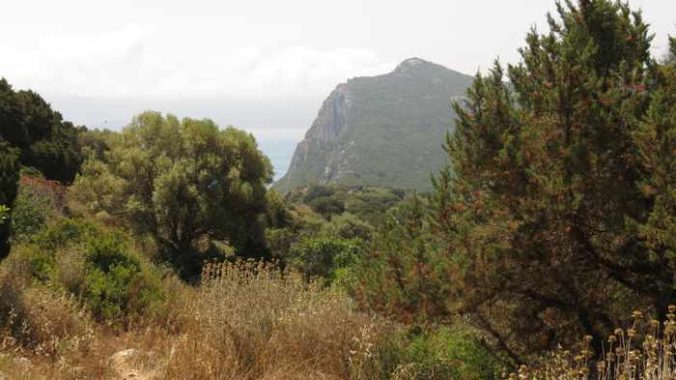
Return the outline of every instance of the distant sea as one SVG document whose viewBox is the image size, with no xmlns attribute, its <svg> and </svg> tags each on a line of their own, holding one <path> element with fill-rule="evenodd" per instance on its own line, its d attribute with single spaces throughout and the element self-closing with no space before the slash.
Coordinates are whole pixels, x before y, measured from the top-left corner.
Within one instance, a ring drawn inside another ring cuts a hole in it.
<svg viewBox="0 0 676 380">
<path fill-rule="evenodd" d="M 274 172 L 274 181 L 279 180 L 287 171 L 289 167 L 295 147 L 298 141 L 294 139 L 266 138 L 262 136 L 260 137 L 256 136 L 260 148 L 270 160 L 273 166 Z"/>
</svg>

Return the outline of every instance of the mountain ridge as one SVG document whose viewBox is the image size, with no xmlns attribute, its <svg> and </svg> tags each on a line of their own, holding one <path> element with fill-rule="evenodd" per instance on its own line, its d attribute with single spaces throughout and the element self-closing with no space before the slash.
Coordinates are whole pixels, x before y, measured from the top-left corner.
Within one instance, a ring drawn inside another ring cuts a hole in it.
<svg viewBox="0 0 676 380">
<path fill-rule="evenodd" d="M 429 175 L 436 172 L 443 164 L 445 160 L 441 146 L 445 133 L 452 128 L 454 114 L 451 107 L 451 101 L 464 95 L 465 90 L 471 83 L 472 77 L 414 56 L 403 61 L 389 73 L 368 77 L 355 77 L 337 85 L 324 101 L 314 121 L 302 140 L 297 146 L 287 173 L 273 185 L 276 189 L 283 192 L 312 184 L 327 184 L 381 186 L 407 189 L 426 190 L 430 188 Z"/>
</svg>

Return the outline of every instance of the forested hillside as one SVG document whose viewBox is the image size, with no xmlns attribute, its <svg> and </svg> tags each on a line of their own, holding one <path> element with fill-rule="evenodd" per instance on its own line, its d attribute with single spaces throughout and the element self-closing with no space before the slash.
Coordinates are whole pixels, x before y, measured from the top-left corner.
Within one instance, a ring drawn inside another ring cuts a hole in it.
<svg viewBox="0 0 676 380">
<path fill-rule="evenodd" d="M 519 64 L 502 65 L 498 60 L 487 74 L 478 73 L 447 115 L 428 119 L 427 106 L 441 111 L 441 94 L 449 82 L 434 82 L 435 74 L 464 83 L 464 76 L 420 60 L 408 60 L 387 76 L 356 79 L 334 91 L 294 159 L 293 174 L 272 188 L 272 166 L 250 133 L 205 119 L 182 118 L 150 110 L 137 115 L 121 131 L 91 130 L 68 123 L 35 92 L 14 90 L 4 79 L 0 85 L 0 379 L 448 379 L 534 379 L 673 380 L 676 374 L 676 38 L 662 58 L 650 55 L 651 29 L 629 5 L 607 0 L 582 0 L 559 4 L 544 35 L 533 29 L 527 36 Z M 399 160 L 411 158 L 401 146 L 428 146 L 430 152 L 443 142 L 439 168 L 430 179 L 408 173 L 398 161 L 379 156 L 380 148 Z M 339 163 L 324 141 L 347 142 L 363 137 L 373 152 L 359 142 L 351 153 L 393 174 L 386 178 Z M 430 104 L 403 105 L 398 84 L 419 99 L 429 93 Z M 340 124 L 324 124 L 324 110 Z M 403 177 L 400 188 L 388 180 Z M 449 134 L 439 141 L 444 124 Z M 389 131 L 382 137 L 367 131 Z"/>
</svg>

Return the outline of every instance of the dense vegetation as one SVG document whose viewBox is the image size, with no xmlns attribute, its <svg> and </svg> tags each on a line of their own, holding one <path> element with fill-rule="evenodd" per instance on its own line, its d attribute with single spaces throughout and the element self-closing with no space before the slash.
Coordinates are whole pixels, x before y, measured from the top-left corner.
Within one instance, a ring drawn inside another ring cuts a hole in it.
<svg viewBox="0 0 676 380">
<path fill-rule="evenodd" d="M 23 166 L 35 168 L 44 174 L 47 178 L 68 183 L 73 180 L 79 168 L 82 158 L 78 142 L 78 134 L 82 129 L 75 126 L 71 123 L 63 120 L 61 114 L 53 110 L 47 102 L 39 95 L 32 91 L 15 91 L 5 79 L 0 79 L 0 141 L 5 141 L 20 151 L 20 161 Z"/>
<path fill-rule="evenodd" d="M 661 66 L 649 56 L 650 37 L 639 13 L 631 13 L 626 5 L 602 1 L 580 2 L 579 6 L 559 6 L 560 21 L 550 18 L 550 34 L 529 33 L 521 64 L 509 66 L 507 77 L 498 62 L 487 76 L 478 75 L 464 103 L 456 105 L 458 116 L 455 133 L 449 137 L 446 147 L 451 165 L 434 180 L 435 190 L 425 211 L 414 205 L 392 229 L 393 233 L 367 260 L 361 280 L 366 284 L 360 294 L 369 304 L 403 317 L 413 313 L 425 320 L 444 320 L 458 313 L 489 335 L 494 346 L 516 362 L 524 362 L 530 354 L 553 349 L 560 343 L 571 345 L 582 335 L 591 334 L 594 350 L 600 354 L 605 337 L 630 318 L 626 310 L 632 307 L 648 310 L 655 319 L 674 301 L 675 245 L 674 141 L 673 55 Z"/>
<path fill-rule="evenodd" d="M 15 91 L 5 79 L 1 77 L 0 82 L 0 205 L 8 206 L 12 204 L 16 195 L 20 167 L 37 170 L 48 178 L 64 182 L 71 182 L 77 173 L 82 157 L 77 135 L 84 129 L 75 127 L 72 123 L 64 121 L 59 113 L 54 111 L 39 95 L 31 91 Z M 4 258 L 9 253 L 9 223 L 0 226 L 0 258 Z"/>
<path fill-rule="evenodd" d="M 676 252 L 676 106 L 676 38 L 667 57 L 659 61 L 649 56 L 650 34 L 640 15 L 623 4 L 604 0 L 583 0 L 559 5 L 548 34 L 529 33 L 519 65 L 495 65 L 487 75 L 477 75 L 463 102 L 455 104 L 456 126 L 444 144 L 448 166 L 430 181 L 430 194 L 371 186 L 307 185 L 282 194 L 268 188 L 273 170 L 251 135 L 234 128 L 220 128 L 210 120 L 182 119 L 154 112 L 140 113 L 121 131 L 87 131 L 68 124 L 33 92 L 14 92 L 5 81 L 0 106 L 0 253 L 12 251 L 0 264 L 0 378 L 284 379 L 496 379 L 512 371 L 515 379 L 671 379 L 676 371 Z"/>
<path fill-rule="evenodd" d="M 84 209 L 101 217 L 129 225 L 139 234 L 147 233 L 156 241 L 165 259 L 177 267 L 184 277 L 199 275 L 202 261 L 213 258 L 222 259 L 226 252 L 218 246 L 228 245 L 234 247 L 239 256 L 263 258 L 269 256 L 263 240 L 264 214 L 266 207 L 266 184 L 271 183 L 272 169 L 267 158 L 258 149 L 252 136 L 233 128 L 221 130 L 212 121 L 185 119 L 181 121 L 170 115 L 165 117 L 157 113 L 147 112 L 136 117 L 131 124 L 119 134 L 111 135 L 97 146 L 104 145 L 101 153 L 91 152 L 71 190 L 75 201 L 81 204 Z"/>
</svg>

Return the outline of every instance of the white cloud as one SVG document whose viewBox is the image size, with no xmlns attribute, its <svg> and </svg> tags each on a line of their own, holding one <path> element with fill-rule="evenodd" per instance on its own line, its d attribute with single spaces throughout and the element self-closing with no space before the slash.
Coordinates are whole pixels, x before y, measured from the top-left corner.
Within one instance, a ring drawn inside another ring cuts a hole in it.
<svg viewBox="0 0 676 380">
<path fill-rule="evenodd" d="M 390 71 L 398 61 L 414 56 L 420 56 L 470 74 L 480 67 L 487 68 L 497 55 L 507 62 L 518 59 L 516 51 L 529 27 L 536 23 L 543 28 L 545 12 L 553 10 L 553 1 L 525 0 L 498 2 L 491 0 L 420 0 L 416 4 L 383 0 L 327 2 L 312 0 L 250 0 L 246 2 L 198 0 L 128 0 L 106 1 L 71 0 L 0 0 L 0 76 L 5 76 L 18 87 L 29 87 L 45 92 L 104 97 L 150 97 L 180 98 L 185 96 L 266 98 L 293 97 L 323 97 L 338 83 L 350 77 Z M 634 4 L 644 8 L 647 20 L 658 35 L 656 45 L 663 47 L 666 34 L 673 29 L 673 4 L 656 0 L 633 0 Z"/>
<path fill-rule="evenodd" d="M 298 96 L 316 96 L 325 94 L 327 89 L 349 77 L 386 72 L 394 67 L 395 62 L 383 63 L 372 50 L 360 48 L 317 49 L 305 46 L 283 46 L 277 47 L 247 46 L 224 47 L 210 46 L 201 51 L 190 45 L 178 45 L 161 39 L 162 34 L 152 28 L 126 27 L 121 29 L 94 34 L 57 33 L 39 36 L 28 46 L 16 46 L 0 40 L 0 50 L 5 58 L 0 63 L 0 71 L 13 82 L 50 92 L 62 92 L 86 96 L 182 97 L 186 96 L 271 97 Z"/>
</svg>

